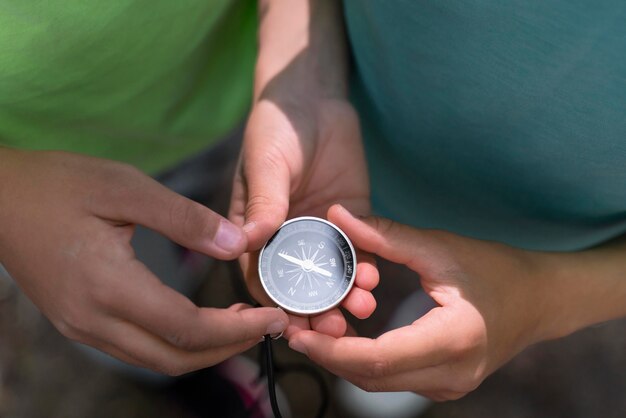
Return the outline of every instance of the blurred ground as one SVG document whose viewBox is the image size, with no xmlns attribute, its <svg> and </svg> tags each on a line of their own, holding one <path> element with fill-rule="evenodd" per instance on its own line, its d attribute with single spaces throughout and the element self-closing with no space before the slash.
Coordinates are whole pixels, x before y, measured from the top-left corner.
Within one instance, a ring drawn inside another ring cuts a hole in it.
<svg viewBox="0 0 626 418">
<path fill-rule="evenodd" d="M 90 360 L 74 345 L 59 335 L 22 294 L 4 276 L 0 282 L 0 417 L 13 418 L 161 417 L 194 418 L 199 416 L 187 409 L 179 394 L 164 387 L 145 386 Z M 479 389 L 461 400 L 435 405 L 420 416 L 427 418 L 513 418 L 522 417 L 545 418 L 626 418 L 626 320 L 621 320 L 585 330 L 567 338 L 531 347 L 485 381 Z M 312 417 L 317 406 L 317 389 L 309 378 L 294 375 L 279 381 L 287 393 L 295 417 Z M 200 302 L 224 306 L 239 292 L 229 277 L 233 268 L 221 262 L 212 269 L 212 278 L 201 291 Z M 387 275 L 378 292 L 378 298 L 389 298 L 406 293 L 407 289 Z M 291 352 L 282 341 L 276 348 L 278 362 L 308 362 L 302 355 Z M 370 322 L 373 329 L 386 322 L 389 313 L 381 309 Z M 327 417 L 350 417 L 334 402 Z M 332 377 L 326 374 L 327 381 L 332 384 Z M 254 350 L 248 355 L 256 359 Z"/>
</svg>

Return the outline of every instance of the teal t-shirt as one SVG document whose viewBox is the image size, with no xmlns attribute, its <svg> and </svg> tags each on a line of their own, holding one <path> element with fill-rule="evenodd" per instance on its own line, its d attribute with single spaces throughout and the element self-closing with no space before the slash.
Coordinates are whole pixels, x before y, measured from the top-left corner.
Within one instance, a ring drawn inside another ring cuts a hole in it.
<svg viewBox="0 0 626 418">
<path fill-rule="evenodd" d="M 239 124 L 250 104 L 256 47 L 256 2 L 252 0 L 3 0 L 0 4 L 0 145 L 22 148 L 66 150 L 128 162 L 152 173 L 166 168 L 216 141 Z"/>
<path fill-rule="evenodd" d="M 572 250 L 592 246 L 626 232 L 626 3 L 622 0 L 523 0 L 451 0 L 431 1 L 345 0 L 345 12 L 354 61 L 352 84 L 354 102 L 360 112 L 372 184 L 375 211 L 413 226 L 445 229 L 473 237 L 495 240 L 527 248 L 550 250 Z"/>
</svg>

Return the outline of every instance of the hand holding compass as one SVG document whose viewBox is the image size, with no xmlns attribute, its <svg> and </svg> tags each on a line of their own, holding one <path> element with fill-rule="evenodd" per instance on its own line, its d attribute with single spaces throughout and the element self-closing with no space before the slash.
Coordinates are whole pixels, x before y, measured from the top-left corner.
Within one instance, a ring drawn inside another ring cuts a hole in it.
<svg viewBox="0 0 626 418">
<path fill-rule="evenodd" d="M 266 305 L 274 303 L 266 294 L 259 279 L 257 252 L 289 217 L 308 215 L 325 217 L 327 209 L 334 203 L 341 203 L 356 213 L 369 214 L 369 193 L 368 178 L 356 114 L 349 104 L 334 100 L 325 100 L 316 104 L 314 113 L 277 104 L 284 101 L 262 100 L 256 103 L 248 122 L 238 170 L 234 182 L 229 218 L 235 223 L 243 227 L 248 239 L 248 252 L 239 259 L 250 294 L 259 302 Z M 366 318 L 374 311 L 375 302 L 371 292 L 379 279 L 374 264 L 366 258 L 359 258 L 366 274 L 359 274 L 354 288 L 341 304 L 357 318 Z M 336 309 L 309 318 L 291 317 L 290 329 L 315 329 L 328 335 L 343 336 L 347 325 L 342 313 Z M 324 270 L 333 271 L 329 266 L 321 266 Z"/>
</svg>

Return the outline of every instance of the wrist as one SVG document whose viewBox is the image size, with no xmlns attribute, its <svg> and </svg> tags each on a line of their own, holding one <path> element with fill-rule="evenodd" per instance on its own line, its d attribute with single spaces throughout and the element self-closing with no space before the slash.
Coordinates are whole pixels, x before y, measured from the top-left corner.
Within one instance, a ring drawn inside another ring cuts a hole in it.
<svg viewBox="0 0 626 418">
<path fill-rule="evenodd" d="M 333 99 L 348 100 L 347 78 L 344 74 L 345 70 L 341 68 L 342 64 L 326 60 L 315 51 L 307 48 L 285 67 L 278 68 L 271 58 L 259 56 L 256 66 L 255 73 L 254 102 L 265 99 L 274 100 L 278 97 L 285 99 L 289 96 L 291 100 L 300 102 L 304 101 L 313 102 L 326 99 Z"/>
<path fill-rule="evenodd" d="M 540 280 L 545 284 L 542 288 L 543 301 L 541 304 L 544 312 L 539 340 L 551 339 L 565 336 L 589 326 L 621 317 L 626 315 L 626 243 L 622 240 L 595 248 L 571 253 L 545 253 L 540 256 L 541 274 Z"/>
<path fill-rule="evenodd" d="M 340 2 L 333 0 L 325 0 L 314 2 L 299 0 L 267 0 L 261 5 L 259 39 L 259 50 L 255 73 L 255 100 L 291 97 L 295 101 L 314 101 L 325 98 L 340 99 L 347 99 L 347 49 Z"/>
</svg>

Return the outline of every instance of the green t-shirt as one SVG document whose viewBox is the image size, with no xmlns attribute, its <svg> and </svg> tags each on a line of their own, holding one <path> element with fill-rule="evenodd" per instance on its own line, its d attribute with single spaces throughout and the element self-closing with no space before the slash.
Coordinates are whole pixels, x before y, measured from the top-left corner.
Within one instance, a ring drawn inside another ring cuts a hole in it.
<svg viewBox="0 0 626 418">
<path fill-rule="evenodd" d="M 234 128 L 250 104 L 255 53 L 256 5 L 253 0 L 67 0 L 59 1 L 37 0 L 5 0 L 0 3 L 0 145 L 23 148 L 68 150 L 128 162 L 150 172 L 158 171 L 207 146 Z"/>
<path fill-rule="evenodd" d="M 626 3 L 622 0 L 518 0 L 451 0 L 429 1 L 397 0 L 345 0 L 345 12 L 354 59 L 353 96 L 362 121 L 372 182 L 374 208 L 382 214 L 416 226 L 440 228 L 475 237 L 501 241 L 528 248 L 566 250 L 589 247 L 626 232 Z"/>
</svg>

